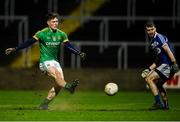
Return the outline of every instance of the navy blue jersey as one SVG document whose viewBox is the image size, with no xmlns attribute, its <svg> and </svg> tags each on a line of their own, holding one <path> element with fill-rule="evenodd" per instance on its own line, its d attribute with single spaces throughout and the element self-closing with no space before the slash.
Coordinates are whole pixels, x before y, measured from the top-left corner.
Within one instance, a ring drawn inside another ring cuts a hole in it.
<svg viewBox="0 0 180 122">
<path fill-rule="evenodd" d="M 168 55 L 163 48 L 164 44 L 165 44 L 167 43 L 169 47 L 173 54 L 174 54 L 172 46 L 168 41 L 168 38 L 165 36 L 161 34 L 158 33 L 157 32 L 153 38 L 151 38 L 150 47 L 152 52 L 153 50 L 153 54 L 154 54 L 156 58 L 156 62 L 155 63 L 160 65 L 160 64 L 164 63 L 165 64 L 169 64 L 170 66 L 171 62 L 171 61 Z"/>
</svg>

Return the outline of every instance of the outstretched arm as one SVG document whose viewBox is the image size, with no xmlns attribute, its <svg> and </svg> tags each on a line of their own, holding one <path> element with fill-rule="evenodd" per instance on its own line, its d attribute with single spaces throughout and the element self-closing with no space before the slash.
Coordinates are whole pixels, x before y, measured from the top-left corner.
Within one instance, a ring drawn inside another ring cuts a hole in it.
<svg viewBox="0 0 180 122">
<path fill-rule="evenodd" d="M 86 55 L 85 53 L 80 51 L 73 46 L 69 41 L 65 41 L 67 42 L 64 42 L 65 47 L 66 47 L 73 53 L 80 56 L 83 60 L 85 59 Z"/>
<path fill-rule="evenodd" d="M 5 54 L 8 55 L 19 50 L 26 48 L 35 43 L 37 41 L 33 38 L 32 38 L 30 39 L 29 39 L 26 41 L 20 44 L 19 46 L 11 48 L 7 48 L 5 51 Z"/>
</svg>

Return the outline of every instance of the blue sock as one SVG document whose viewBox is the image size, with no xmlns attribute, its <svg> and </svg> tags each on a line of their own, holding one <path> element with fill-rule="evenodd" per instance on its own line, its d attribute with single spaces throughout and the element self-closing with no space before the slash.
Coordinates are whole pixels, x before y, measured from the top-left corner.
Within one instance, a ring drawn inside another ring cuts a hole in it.
<svg viewBox="0 0 180 122">
<path fill-rule="evenodd" d="M 156 104 L 161 104 L 160 95 L 159 94 L 155 96 L 154 95 L 155 101 Z"/>
<path fill-rule="evenodd" d="M 165 108 L 169 108 L 168 101 L 167 100 L 163 100 L 164 106 Z"/>
</svg>

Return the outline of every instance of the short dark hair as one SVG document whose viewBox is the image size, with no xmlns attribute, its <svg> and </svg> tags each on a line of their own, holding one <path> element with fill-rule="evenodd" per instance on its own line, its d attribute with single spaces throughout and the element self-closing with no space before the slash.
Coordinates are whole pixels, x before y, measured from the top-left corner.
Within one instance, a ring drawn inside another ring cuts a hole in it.
<svg viewBox="0 0 180 122">
<path fill-rule="evenodd" d="M 153 27 L 154 26 L 155 28 L 155 25 L 153 21 L 147 21 L 145 25 L 145 27 Z"/>
<path fill-rule="evenodd" d="M 52 19 L 56 18 L 60 19 L 60 15 L 57 13 L 51 12 L 53 13 L 48 13 L 46 16 L 46 20 L 48 21 Z"/>
</svg>

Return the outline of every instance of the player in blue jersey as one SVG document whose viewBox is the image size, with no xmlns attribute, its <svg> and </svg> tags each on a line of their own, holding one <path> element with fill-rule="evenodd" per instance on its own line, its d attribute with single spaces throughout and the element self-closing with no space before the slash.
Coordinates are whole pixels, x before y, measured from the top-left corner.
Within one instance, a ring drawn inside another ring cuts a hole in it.
<svg viewBox="0 0 180 122">
<path fill-rule="evenodd" d="M 169 42 L 167 37 L 166 36 L 161 34 L 156 31 L 156 27 L 154 23 L 150 21 L 151 22 L 147 22 L 145 26 L 145 31 L 149 39 L 150 43 L 150 50 L 152 53 L 154 57 L 154 62 L 146 69 L 142 72 L 142 77 L 146 79 L 145 80 L 151 90 L 152 93 L 154 97 L 155 102 L 154 102 L 153 106 L 148 109 L 152 110 L 155 110 L 162 109 L 166 110 L 169 109 L 167 94 L 167 93 L 163 85 L 168 79 L 172 78 L 175 73 L 179 71 L 179 68 L 177 63 L 175 57 L 172 46 Z"/>
<path fill-rule="evenodd" d="M 40 43 L 39 44 L 40 50 L 40 62 L 39 66 L 40 70 L 44 72 L 46 74 L 54 79 L 55 83 L 55 84 L 49 91 L 47 96 L 39 107 L 39 109 L 48 109 L 48 105 L 57 95 L 61 89 L 61 88 L 65 88 L 67 90 L 71 93 L 74 93 L 75 89 L 80 81 L 76 80 L 70 82 L 66 82 L 64 79 L 64 77 L 62 69 L 59 62 L 58 63 L 59 59 L 58 55 L 60 50 L 60 45 L 62 44 L 69 49 L 70 52 L 80 56 L 83 60 L 84 59 L 86 55 L 85 53 L 80 51 L 73 46 L 69 41 L 67 36 L 66 33 L 58 29 L 59 23 L 59 14 L 55 13 L 49 13 L 47 16 L 47 24 L 48 26 L 41 30 L 36 33 L 35 34 L 34 36 L 18 46 L 14 48 L 9 48 L 5 50 L 5 53 L 8 55 L 16 51 L 21 50 L 30 46 L 36 42 Z"/>
</svg>

